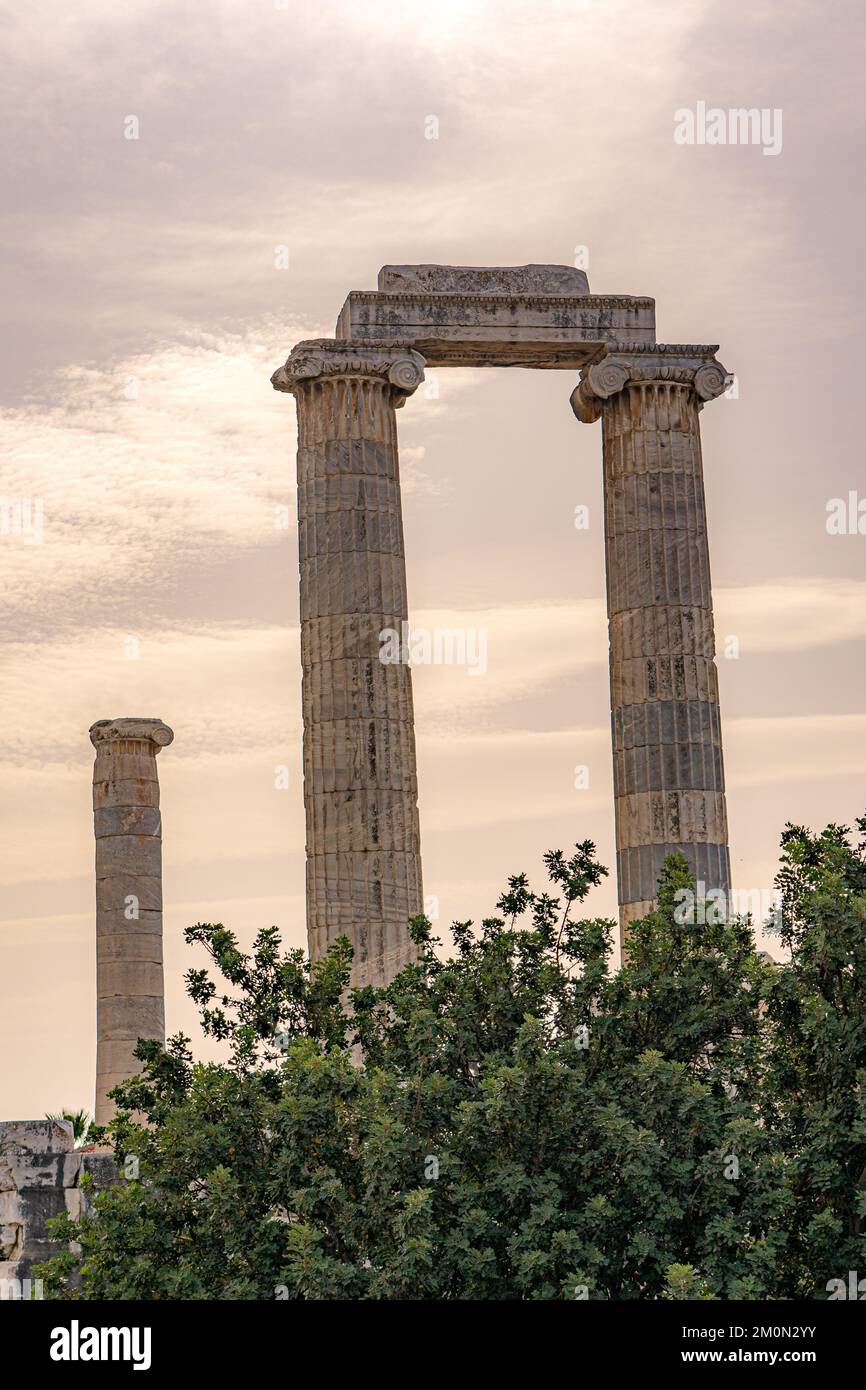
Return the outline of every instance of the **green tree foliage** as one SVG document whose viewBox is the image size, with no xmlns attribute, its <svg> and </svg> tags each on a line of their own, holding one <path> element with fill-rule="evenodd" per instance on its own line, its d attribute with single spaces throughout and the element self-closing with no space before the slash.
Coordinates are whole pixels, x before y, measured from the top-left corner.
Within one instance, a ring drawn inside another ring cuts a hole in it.
<svg viewBox="0 0 866 1390">
<path fill-rule="evenodd" d="M 611 971 L 612 923 L 574 914 L 603 873 L 591 842 L 545 856 L 552 892 L 533 893 L 524 874 L 513 877 L 488 921 L 453 925 L 453 956 L 444 960 L 425 917 L 410 923 L 418 957 L 385 988 L 347 990 L 352 952 L 344 940 L 311 966 L 300 951 L 282 952 L 276 928 L 260 932 L 249 955 L 223 925 L 196 925 L 185 936 L 206 949 L 212 966 L 186 975 L 206 1033 L 226 1045 L 223 1064 L 197 1063 L 186 1038 L 138 1044 L 143 1075 L 115 1091 L 124 1108 L 110 1128 L 119 1163 L 135 1175 L 102 1195 L 79 1225 L 60 1217 L 56 1234 L 82 1248 L 56 1257 L 41 1271 L 55 1295 L 105 1299 L 644 1299 L 826 1297 L 826 1281 L 863 1266 L 866 1166 L 866 858 L 842 826 L 819 835 L 787 826 L 778 881 L 783 897 L 782 939 L 791 961 L 776 965 L 755 948 L 752 924 L 739 919 L 684 926 L 677 906 L 694 887 L 682 856 L 665 862 L 656 911 L 632 926 L 626 963 Z"/>
</svg>

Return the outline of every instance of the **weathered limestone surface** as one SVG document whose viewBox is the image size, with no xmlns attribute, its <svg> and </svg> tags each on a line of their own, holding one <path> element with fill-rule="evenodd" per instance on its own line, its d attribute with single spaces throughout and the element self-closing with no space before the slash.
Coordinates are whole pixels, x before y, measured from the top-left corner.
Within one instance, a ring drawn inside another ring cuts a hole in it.
<svg viewBox="0 0 866 1390">
<path fill-rule="evenodd" d="M 554 369 L 577 369 L 591 361 L 603 345 L 639 341 L 650 343 L 655 341 L 654 300 L 623 296 L 532 296 L 427 292 L 387 293 L 353 291 L 348 297 L 337 322 L 336 337 L 359 343 L 399 343 L 422 354 L 428 366 L 519 366 Z"/>
<path fill-rule="evenodd" d="M 516 267 L 473 267 L 430 264 L 412 265 L 385 265 L 378 273 L 378 290 L 384 292 L 422 291 L 434 293 L 469 294 L 489 294 L 563 296 L 585 295 L 589 293 L 588 279 L 584 271 L 573 266 L 533 264 Z"/>
<path fill-rule="evenodd" d="M 94 825 L 96 844 L 97 956 L 97 1066 L 95 1120 L 100 1126 L 113 1117 L 117 1109 L 106 1093 L 142 1068 L 133 1051 L 139 1037 L 165 1040 L 162 934 L 161 823 L 156 758 L 159 749 L 171 743 L 174 733 L 158 718 L 127 718 L 97 721 L 89 732 L 96 751 L 93 778 Z"/>
<path fill-rule="evenodd" d="M 420 352 L 429 366 L 523 366 L 539 368 L 577 369 L 590 362 L 605 345 L 655 341 L 655 302 L 647 297 L 591 295 L 585 272 L 570 266 L 476 267 L 422 265 L 382 267 L 376 292 L 351 291 L 337 321 L 336 338 L 357 343 L 399 343 Z"/>
<path fill-rule="evenodd" d="M 714 356 L 716 347 L 634 345 L 602 356 L 585 370 L 571 400 L 578 420 L 603 423 L 604 494 L 616 833 L 621 932 L 652 907 L 664 855 L 680 850 L 706 888 L 730 888 L 725 796 L 699 420 L 701 405 L 722 393 L 729 378 Z"/>
<path fill-rule="evenodd" d="M 307 832 L 307 919 L 310 957 L 318 958 L 338 936 L 347 935 L 354 945 L 353 984 L 385 983 L 413 956 L 406 921 L 423 907 L 411 675 L 408 665 L 382 664 L 380 633 L 401 627 L 408 614 L 395 411 L 423 379 L 423 358 L 406 348 L 314 340 L 299 344 L 272 378 L 274 388 L 295 394 L 298 414 L 298 476 L 304 743 L 304 794 Z"/>
<path fill-rule="evenodd" d="M 87 1148 L 73 1149 L 72 1125 L 66 1122 L 35 1120 L 0 1122 L 0 1296 L 15 1297 L 10 1281 L 30 1279 L 33 1267 L 57 1252 L 61 1247 L 49 1234 L 46 1222 L 65 1211 L 77 1219 L 88 1210 L 86 1194 L 80 1187 L 81 1175 L 91 1173 L 97 1188 L 108 1186 L 119 1177 L 111 1153 Z"/>
</svg>

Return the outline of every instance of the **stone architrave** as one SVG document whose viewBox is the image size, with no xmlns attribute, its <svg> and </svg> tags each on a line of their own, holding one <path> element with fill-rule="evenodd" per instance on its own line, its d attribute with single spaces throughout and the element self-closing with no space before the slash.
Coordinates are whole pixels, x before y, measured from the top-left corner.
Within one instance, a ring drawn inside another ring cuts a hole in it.
<svg viewBox="0 0 866 1390">
<path fill-rule="evenodd" d="M 157 718 L 121 718 L 96 722 L 89 731 L 96 753 L 93 776 L 94 825 L 96 844 L 97 970 L 97 1065 L 95 1120 L 101 1126 L 113 1117 L 117 1110 L 107 1092 L 142 1069 L 133 1052 L 139 1038 L 165 1040 L 163 965 L 161 827 L 156 756 L 174 737 L 172 730 Z"/>
<path fill-rule="evenodd" d="M 335 337 L 355 343 L 399 343 L 422 354 L 428 366 L 508 366 L 576 370 L 593 360 L 601 347 L 634 342 L 655 342 L 655 307 L 653 298 L 624 295 L 591 295 L 585 272 L 568 266 L 466 267 L 420 265 L 382 267 L 376 291 L 350 291 L 338 319 Z"/>
<path fill-rule="evenodd" d="M 634 344 L 607 351 L 585 369 L 570 401 L 578 419 L 588 423 L 602 418 L 605 533 L 616 835 L 621 937 L 626 937 L 629 923 L 652 909 L 664 855 L 679 851 L 686 856 L 695 877 L 707 889 L 730 890 L 730 872 L 720 719 L 699 420 L 702 404 L 722 394 L 730 378 L 715 358 L 714 346 Z"/>
<path fill-rule="evenodd" d="M 406 660 L 383 660 L 402 640 L 408 612 L 395 411 L 423 380 L 424 361 L 416 352 L 401 346 L 315 340 L 300 343 L 272 378 L 274 389 L 291 392 L 297 401 L 299 542 L 304 744 L 304 793 L 307 845 L 307 924 L 311 959 L 319 958 L 340 935 L 348 937 L 354 948 L 352 984 L 383 984 L 414 956 L 406 921 L 423 909 L 411 673 Z"/>
</svg>

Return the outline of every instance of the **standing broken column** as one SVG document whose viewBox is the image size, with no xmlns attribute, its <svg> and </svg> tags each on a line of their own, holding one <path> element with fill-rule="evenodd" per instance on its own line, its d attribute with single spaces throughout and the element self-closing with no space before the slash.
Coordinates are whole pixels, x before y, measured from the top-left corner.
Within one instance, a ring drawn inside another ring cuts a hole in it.
<svg viewBox="0 0 866 1390">
<path fill-rule="evenodd" d="M 97 1064 L 95 1120 L 102 1126 L 117 1112 L 107 1093 L 120 1082 L 140 1072 L 142 1064 L 133 1054 L 138 1038 L 165 1040 L 162 934 L 161 824 L 156 754 L 173 740 L 173 731 L 158 718 L 125 718 L 97 721 L 89 731 L 96 753 L 93 776 L 94 823 L 96 844 L 97 966 Z"/>
<path fill-rule="evenodd" d="M 715 347 L 630 345 L 614 348 L 585 369 L 570 401 L 579 420 L 589 423 L 602 417 L 605 530 L 617 862 L 621 939 L 632 921 L 652 909 L 664 856 L 681 851 L 703 888 L 730 890 L 730 869 L 699 418 L 703 403 L 721 394 L 729 378 L 714 356 Z"/>
<path fill-rule="evenodd" d="M 382 662 L 384 634 L 395 631 L 402 640 L 408 613 L 395 411 L 423 380 L 424 359 L 411 349 L 386 343 L 362 346 L 347 341 L 315 340 L 300 343 L 271 379 L 275 389 L 295 394 L 298 417 L 298 483 L 304 743 L 304 795 L 307 842 L 307 919 L 310 956 L 317 959 L 340 936 L 348 937 L 354 948 L 352 984 L 384 984 L 414 955 L 406 921 L 423 908 L 411 673 L 408 664 Z"/>
</svg>

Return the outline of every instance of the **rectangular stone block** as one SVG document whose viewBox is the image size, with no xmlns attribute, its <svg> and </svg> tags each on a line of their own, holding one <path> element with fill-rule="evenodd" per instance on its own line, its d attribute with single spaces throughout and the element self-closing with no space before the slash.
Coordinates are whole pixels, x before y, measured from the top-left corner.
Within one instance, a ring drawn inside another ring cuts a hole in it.
<svg viewBox="0 0 866 1390">
<path fill-rule="evenodd" d="M 397 342 L 421 352 L 429 366 L 520 366 L 574 370 L 583 366 L 606 344 L 655 342 L 654 300 L 648 298 L 624 296 L 446 293 L 416 288 L 403 293 L 351 291 L 337 321 L 336 338 L 366 343 Z"/>
<path fill-rule="evenodd" d="M 37 1120 L 13 1120 L 0 1122 L 0 1156 L 19 1152 L 27 1154 L 60 1153 L 69 1151 L 73 1146 L 72 1125 L 68 1122 L 41 1119 Z"/>
<path fill-rule="evenodd" d="M 392 450 L 386 444 L 368 439 L 345 439 L 338 436 L 334 438 L 326 438 L 299 448 L 298 455 L 298 472 L 299 504 L 308 489 L 322 483 L 346 484 L 395 485 L 398 478 L 398 466 Z M 340 429 L 340 420 L 335 420 L 333 426 L 334 431 Z"/>
<path fill-rule="evenodd" d="M 98 837 L 96 847 L 96 877 L 100 879 L 115 875 L 130 880 L 133 876 L 159 877 L 161 870 L 161 838 L 129 834 Z"/>
<path fill-rule="evenodd" d="M 411 725 L 413 721 L 413 707 L 410 669 L 408 665 L 384 663 L 375 656 L 367 660 L 331 660 L 321 657 L 317 660 L 310 659 L 304 664 L 303 704 L 305 723 L 315 725 L 324 721 L 371 718 L 386 718 Z"/>
<path fill-rule="evenodd" d="M 303 515 L 299 525 L 299 558 L 302 563 L 316 556 L 324 557 L 326 562 L 350 552 L 403 556 L 402 524 L 399 510 L 385 508 L 375 509 L 357 506 L 343 511 L 314 511 Z"/>
<path fill-rule="evenodd" d="M 132 835 L 159 839 L 161 835 L 161 817 L 158 807 L 150 805 L 129 805 L 125 806 L 105 806 L 95 809 L 94 814 L 95 837 L 122 836 Z"/>
<path fill-rule="evenodd" d="M 111 936 L 103 933 L 98 933 L 98 958 L 104 964 L 121 960 L 136 961 L 148 961 L 160 964 L 163 962 L 163 944 L 162 933 L 148 932 L 137 935 L 132 934 Z"/>
<path fill-rule="evenodd" d="M 392 612 L 406 614 L 408 607 L 406 588 L 405 563 L 402 555 L 376 554 L 365 550 L 333 556 L 315 556 L 301 562 L 301 620 L 349 613 Z"/>
<path fill-rule="evenodd" d="M 158 996 L 162 994 L 164 986 L 161 952 L 159 960 L 133 959 L 128 954 L 121 958 L 103 958 L 98 962 L 97 975 L 97 999 L 107 999 L 113 996 Z"/>
<path fill-rule="evenodd" d="M 419 852 L 418 814 L 414 790 L 408 791 L 358 791 L 347 793 L 310 793 L 306 798 L 308 844 L 316 845 L 317 852 L 324 854 L 343 852 L 392 851 Z"/>
<path fill-rule="evenodd" d="M 97 936 L 99 940 L 127 939 L 133 941 L 139 938 L 160 940 L 162 935 L 162 911 L 140 910 L 138 918 L 128 918 L 124 909 L 117 908 L 100 912 L 97 919 Z"/>
<path fill-rule="evenodd" d="M 146 877 L 136 874 L 131 874 L 128 880 L 112 876 L 97 879 L 96 889 L 97 907 L 98 911 L 123 911 L 127 905 L 127 898 L 137 897 L 139 910 L 161 912 L 162 904 L 161 875 Z"/>
<path fill-rule="evenodd" d="M 146 806 L 159 807 L 159 783 L 154 779 L 133 777 L 128 778 L 93 781 L 93 801 L 94 811 L 107 807 L 118 807 L 122 806 L 141 807 Z"/>
<path fill-rule="evenodd" d="M 379 291 L 385 293 L 425 292 L 464 295 L 491 294 L 559 296 L 587 295 L 590 291 L 586 272 L 573 266 L 546 264 L 532 264 L 510 267 L 488 267 L 429 264 L 385 265 L 379 271 L 377 285 Z"/>
<path fill-rule="evenodd" d="M 378 665 L 383 644 L 382 633 L 387 630 L 402 636 L 402 623 L 406 618 L 406 612 L 373 611 L 366 613 L 336 613 L 304 618 L 301 624 L 301 657 L 305 672 L 311 666 L 332 661 L 351 660 L 366 661 L 373 659 Z M 398 665 L 384 669 L 399 670 Z"/>
<path fill-rule="evenodd" d="M 304 738 L 304 765 L 305 787 L 312 795 L 323 792 L 352 793 L 374 790 L 401 791 L 417 794 L 417 780 L 412 756 L 413 732 L 411 722 L 402 723 L 390 718 L 370 718 L 354 720 L 333 720 L 308 726 Z"/>
<path fill-rule="evenodd" d="M 129 1040 L 135 1041 L 138 1037 L 164 1039 L 164 1002 L 161 994 L 150 996 L 122 997 L 112 996 L 97 999 L 98 1037 L 105 1042 Z"/>
<path fill-rule="evenodd" d="M 108 1083 L 104 1087 L 104 1091 L 129 1077 L 141 1073 L 144 1064 L 133 1055 L 137 1039 L 123 1039 L 119 1040 L 105 1040 L 97 1046 L 97 1078 L 100 1086 L 104 1080 Z"/>
<path fill-rule="evenodd" d="M 93 779 L 95 783 L 121 782 L 126 780 L 157 781 L 156 761 L 154 757 L 145 753 L 118 752 L 95 759 Z"/>
</svg>

